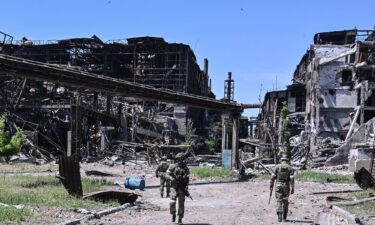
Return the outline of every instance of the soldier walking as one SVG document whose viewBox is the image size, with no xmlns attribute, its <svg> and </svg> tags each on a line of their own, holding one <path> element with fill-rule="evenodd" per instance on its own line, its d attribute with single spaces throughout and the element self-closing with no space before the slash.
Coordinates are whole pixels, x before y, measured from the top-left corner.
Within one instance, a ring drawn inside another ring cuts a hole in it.
<svg viewBox="0 0 375 225">
<path fill-rule="evenodd" d="M 165 156 L 163 156 L 160 163 L 156 169 L 156 177 L 159 177 L 160 179 L 160 192 L 161 198 L 163 198 L 164 192 L 164 187 L 166 187 L 166 197 L 169 197 L 170 195 L 170 182 L 166 177 L 166 173 L 170 165 L 167 161 L 167 157 Z"/>
<path fill-rule="evenodd" d="M 185 153 L 178 153 L 175 158 L 175 163 L 170 165 L 167 171 L 167 176 L 169 180 L 170 178 L 171 184 L 171 189 L 172 187 L 171 193 L 170 212 L 172 215 L 172 222 L 175 222 L 176 218 L 176 201 L 178 198 L 178 223 L 182 225 L 182 219 L 184 216 L 184 210 L 185 196 L 190 197 L 188 189 L 189 179 L 189 169 L 184 161 Z"/>
<path fill-rule="evenodd" d="M 281 163 L 276 166 L 273 175 L 271 179 L 270 186 L 271 192 L 272 190 L 276 179 L 276 183 L 275 194 L 277 202 L 277 213 L 279 222 L 286 221 L 288 212 L 288 205 L 289 205 L 288 201 L 289 195 L 294 193 L 294 170 L 288 162 L 288 158 L 284 155 L 281 159 Z"/>
</svg>

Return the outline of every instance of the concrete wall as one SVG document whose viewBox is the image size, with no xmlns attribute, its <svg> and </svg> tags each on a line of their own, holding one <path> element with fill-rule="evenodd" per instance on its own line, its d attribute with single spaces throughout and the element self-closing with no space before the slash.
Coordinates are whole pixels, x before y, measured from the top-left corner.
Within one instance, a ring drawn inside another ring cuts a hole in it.
<svg viewBox="0 0 375 225">
<path fill-rule="evenodd" d="M 349 171 L 353 172 L 357 172 L 363 167 L 368 170 L 370 169 L 372 154 L 372 149 L 351 149 L 349 155 Z"/>
<path fill-rule="evenodd" d="M 341 139 L 344 137 L 350 126 L 350 120 L 349 113 L 352 112 L 357 104 L 357 92 L 354 90 L 350 90 L 349 87 L 342 86 L 337 76 L 337 69 L 345 64 L 345 57 L 344 57 L 319 67 L 317 71 L 318 73 L 318 90 L 317 96 L 319 103 L 319 123 L 317 127 L 318 135 L 322 137 L 331 137 Z M 334 56 L 348 50 L 349 46 L 327 45 L 322 46 L 314 46 L 315 53 L 315 57 L 322 58 Z"/>
</svg>

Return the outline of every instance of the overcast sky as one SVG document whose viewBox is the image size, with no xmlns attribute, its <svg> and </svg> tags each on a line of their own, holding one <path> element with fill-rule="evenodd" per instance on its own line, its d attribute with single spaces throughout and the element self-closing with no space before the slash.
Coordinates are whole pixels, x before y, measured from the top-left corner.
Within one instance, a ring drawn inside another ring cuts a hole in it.
<svg viewBox="0 0 375 225">
<path fill-rule="evenodd" d="M 198 62 L 202 67 L 204 58 L 209 58 L 209 73 L 212 79 L 214 92 L 218 98 L 222 98 L 224 82 L 227 76 L 227 72 L 231 71 L 235 82 L 235 100 L 241 103 L 258 103 L 261 86 L 263 86 L 261 94 L 263 99 L 265 91 L 276 89 L 276 76 L 278 89 L 282 89 L 291 82 L 292 74 L 297 64 L 312 42 L 314 33 L 355 28 L 362 29 L 373 29 L 375 24 L 374 14 L 375 0 L 334 0 L 292 0 L 255 1 L 249 0 L 236 1 L 214 0 L 159 0 L 66 0 L 62 1 L 40 0 L 29 1 L 25 0 L 0 0 L 0 31 L 13 35 L 16 39 L 20 39 L 24 36 L 32 40 L 52 40 L 77 37 L 90 37 L 95 34 L 103 40 L 119 39 L 140 36 L 152 36 L 163 37 L 166 41 L 189 44 L 196 54 Z M 247 110 L 245 116 L 256 115 L 259 110 Z"/>
</svg>

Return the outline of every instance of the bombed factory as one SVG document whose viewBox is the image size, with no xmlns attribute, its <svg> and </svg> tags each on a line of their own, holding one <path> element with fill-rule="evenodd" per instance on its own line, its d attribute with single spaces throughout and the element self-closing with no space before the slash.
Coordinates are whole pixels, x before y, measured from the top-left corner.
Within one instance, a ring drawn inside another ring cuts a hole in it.
<svg viewBox="0 0 375 225">
<path fill-rule="evenodd" d="M 291 112 L 286 117 L 290 122 L 289 126 L 291 134 L 290 143 L 292 148 L 291 153 L 293 162 L 303 167 L 337 166 L 345 164 L 349 165 L 349 171 L 356 172 L 363 167 L 372 172 L 374 157 L 374 141 L 375 135 L 374 131 L 375 111 L 374 92 L 375 59 L 374 30 L 348 30 L 318 33 L 313 37 L 313 42 L 298 64 L 293 75 L 292 82 L 285 90 L 277 90 L 266 93 L 262 106 L 262 110 L 257 119 L 257 135 L 259 139 L 261 154 L 270 157 L 277 157 L 277 152 L 282 146 L 281 135 L 283 127 L 282 118 L 279 113 L 285 103 Z"/>
</svg>

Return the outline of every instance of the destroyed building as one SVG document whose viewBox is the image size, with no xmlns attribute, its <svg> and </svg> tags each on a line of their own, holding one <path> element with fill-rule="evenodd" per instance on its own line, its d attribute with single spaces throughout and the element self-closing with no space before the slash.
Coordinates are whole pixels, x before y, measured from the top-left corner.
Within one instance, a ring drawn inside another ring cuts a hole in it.
<svg viewBox="0 0 375 225">
<path fill-rule="evenodd" d="M 77 133 L 71 136 L 73 145 L 84 150 L 87 155 L 93 154 L 99 149 L 103 151 L 108 149 L 109 145 L 113 140 L 136 143 L 163 143 L 168 145 L 179 144 L 186 133 L 186 124 L 189 118 L 194 122 L 198 134 L 203 133 L 207 127 L 207 122 L 211 114 L 217 117 L 214 113 L 204 109 L 190 107 L 157 101 L 145 101 L 137 98 L 120 96 L 98 92 L 82 88 L 74 88 L 45 81 L 37 81 L 12 77 L 1 77 L 0 84 L 2 88 L 0 94 L 1 112 L 10 112 L 12 122 L 25 130 L 35 143 L 29 143 L 43 152 L 47 148 L 49 153 L 55 153 L 69 148 L 66 141 L 69 137 L 69 130 Z M 215 95 L 211 92 L 210 81 L 208 73 L 208 60 L 204 59 L 204 70 L 200 69 L 193 51 L 188 45 L 165 42 L 163 38 L 143 37 L 104 42 L 95 36 L 91 38 L 78 38 L 54 41 L 32 41 L 24 38 L 20 41 L 14 41 L 12 37 L 4 33 L 0 33 L 2 37 L 0 43 L 0 52 L 7 55 L 64 67 L 68 69 L 96 74 L 106 77 L 120 79 L 161 89 L 167 89 L 184 93 L 207 97 L 214 99 Z"/>
<path fill-rule="evenodd" d="M 314 42 L 302 58 L 293 75 L 292 84 L 287 90 L 267 93 L 263 105 L 262 112 L 259 117 L 260 121 L 258 135 L 265 145 L 273 145 L 274 150 L 280 142 L 271 143 L 271 139 L 277 140 L 277 132 L 272 135 L 264 125 L 268 124 L 275 128 L 279 127 L 277 110 L 280 110 L 280 102 L 286 101 L 291 112 L 301 112 L 304 119 L 304 127 L 300 134 L 295 136 L 299 146 L 293 153 L 295 154 L 299 151 L 303 151 L 306 157 L 308 152 L 309 158 L 317 165 L 331 166 L 349 163 L 352 171 L 358 170 L 363 166 L 370 170 L 373 154 L 374 132 L 369 124 L 375 116 L 375 104 L 373 91 L 375 54 L 374 30 L 355 30 L 351 30 L 317 33 L 314 37 Z M 304 90 L 296 97 L 291 95 L 290 93 L 299 90 Z M 265 147 L 269 151 L 273 149 Z"/>
</svg>

